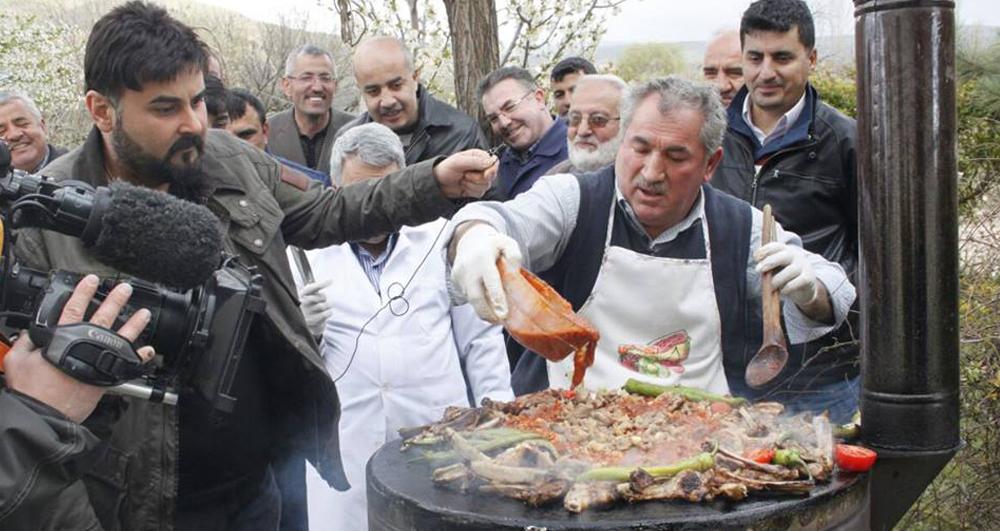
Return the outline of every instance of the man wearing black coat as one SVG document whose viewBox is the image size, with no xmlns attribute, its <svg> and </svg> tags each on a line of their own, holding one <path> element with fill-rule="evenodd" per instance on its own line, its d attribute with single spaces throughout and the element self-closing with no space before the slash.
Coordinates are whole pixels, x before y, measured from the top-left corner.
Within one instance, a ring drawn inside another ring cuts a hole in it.
<svg viewBox="0 0 1000 531">
<path fill-rule="evenodd" d="M 752 4 L 744 13 L 740 30 L 746 86 L 737 93 L 728 109 L 728 130 L 723 144 L 724 157 L 711 182 L 717 188 L 747 201 L 759 208 L 770 203 L 781 226 L 800 235 L 805 248 L 841 265 L 852 280 L 856 274 L 858 257 L 856 158 L 856 122 L 823 102 L 808 80 L 817 58 L 812 17 L 806 4 L 800 0 L 761 0 Z M 734 368 L 744 366 L 746 360 L 726 360 L 731 388 L 736 394 L 779 399 L 794 409 L 829 410 L 834 421 L 846 421 L 857 408 L 859 364 L 856 307 L 842 327 L 816 341 L 792 349 L 787 370 L 772 386 L 759 391 L 745 388 L 743 375 Z"/>
<path fill-rule="evenodd" d="M 376 122 L 389 127 L 398 135 L 403 144 L 407 166 L 437 156 L 445 156 L 462 150 L 485 147 L 486 143 L 476 122 L 463 112 L 433 97 L 425 86 L 419 82 L 419 73 L 415 68 L 412 54 L 399 40 L 389 37 L 378 37 L 363 42 L 356 50 L 353 61 L 355 78 L 364 100 L 367 111 L 341 128 L 341 132 L 365 123 Z"/>
</svg>

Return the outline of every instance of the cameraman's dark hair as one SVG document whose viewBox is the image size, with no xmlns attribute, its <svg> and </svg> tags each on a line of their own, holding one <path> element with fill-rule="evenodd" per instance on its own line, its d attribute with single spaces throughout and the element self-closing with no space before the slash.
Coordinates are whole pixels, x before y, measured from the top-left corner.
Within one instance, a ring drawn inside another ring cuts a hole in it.
<svg viewBox="0 0 1000 531">
<path fill-rule="evenodd" d="M 227 108 L 228 91 L 221 79 L 214 75 L 205 73 L 204 78 L 205 89 L 204 92 L 204 99 L 207 113 L 211 116 L 217 116 L 224 113 L 228 115 Z"/>
<path fill-rule="evenodd" d="M 561 82 L 565 76 L 575 73 L 582 73 L 586 75 L 590 75 L 598 73 L 595 66 L 589 61 L 581 57 L 574 56 L 565 58 L 558 62 L 552 69 L 550 79 L 554 82 Z"/>
<path fill-rule="evenodd" d="M 161 7 L 135 0 L 113 9 L 94 24 L 87 43 L 84 60 L 85 90 L 95 90 L 116 103 L 125 89 L 141 91 L 145 83 L 170 81 L 187 71 L 204 71 L 207 60 L 207 47 L 192 29 L 173 18 Z"/>
<path fill-rule="evenodd" d="M 477 99 L 481 100 L 485 93 L 501 82 L 508 79 L 513 79 L 523 86 L 525 90 L 536 90 L 537 88 L 534 78 L 526 69 L 514 66 L 507 66 L 496 69 L 480 81 L 477 90 Z"/>
<path fill-rule="evenodd" d="M 794 27 L 798 27 L 799 39 L 806 49 L 812 49 L 815 44 L 815 32 L 813 18 L 809 8 L 803 0 L 758 0 L 750 5 L 743 14 L 740 26 L 740 38 L 742 47 L 746 35 L 758 31 L 786 33 Z"/>
<path fill-rule="evenodd" d="M 266 123 L 266 110 L 261 100 L 246 89 L 238 88 L 229 90 L 229 93 L 226 104 L 229 116 L 233 120 L 237 120 L 243 118 L 246 113 L 246 106 L 249 105 L 257 112 L 262 126 Z"/>
</svg>

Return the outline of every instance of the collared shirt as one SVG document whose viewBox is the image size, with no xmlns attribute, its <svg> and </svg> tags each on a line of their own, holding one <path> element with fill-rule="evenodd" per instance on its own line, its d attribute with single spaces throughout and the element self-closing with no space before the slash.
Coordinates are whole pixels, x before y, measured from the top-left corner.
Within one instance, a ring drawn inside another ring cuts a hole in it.
<svg viewBox="0 0 1000 531">
<path fill-rule="evenodd" d="M 393 233 L 388 236 L 386 246 L 382 252 L 376 256 L 372 254 L 363 246 L 358 242 L 351 242 L 350 245 L 367 278 L 378 293 L 381 294 L 379 289 L 381 275 L 395 245 L 397 237 L 397 233 Z"/>
<path fill-rule="evenodd" d="M 533 184 L 553 166 L 568 158 L 567 138 L 567 127 L 565 122 L 559 118 L 553 117 L 553 123 L 537 142 L 532 147 L 519 153 L 512 149 L 505 149 L 501 155 L 497 178 L 499 186 L 508 198 L 512 198 L 530 189 Z"/>
<path fill-rule="evenodd" d="M 318 167 L 320 150 L 322 151 L 324 141 L 332 121 L 332 112 L 326 126 L 311 138 L 303 134 L 299 130 L 299 139 L 306 162 L 306 165 L 310 168 L 315 169 Z M 294 122 L 294 113 L 293 114 L 293 123 L 294 123 L 298 132 L 298 127 L 297 122 Z"/>
<path fill-rule="evenodd" d="M 615 186 L 616 200 L 625 214 L 626 220 L 637 233 L 641 234 L 649 250 L 655 250 L 656 247 L 674 240 L 682 232 L 689 228 L 704 215 L 704 194 L 699 194 L 690 212 L 685 218 L 675 225 L 666 229 L 654 239 L 650 238 L 646 230 L 638 219 L 631 204 L 624 198 L 616 181 Z"/>
<path fill-rule="evenodd" d="M 751 102 L 751 98 L 749 95 L 744 99 L 743 104 L 742 117 L 744 121 L 754 134 L 761 146 L 764 146 L 771 142 L 780 138 L 795 124 L 802 112 L 806 103 L 806 94 L 804 90 L 803 94 L 795 105 L 779 119 L 775 126 L 770 133 L 766 133 L 752 123 Z"/>
<path fill-rule="evenodd" d="M 580 187 L 576 176 L 563 174 L 543 177 L 530 191 L 504 203 L 490 201 L 473 203 L 462 208 L 453 218 L 453 228 L 472 220 L 484 221 L 515 240 L 522 251 L 524 268 L 534 271 L 545 271 L 554 265 L 564 252 L 575 228 L 580 205 Z M 839 264 L 828 262 L 821 256 L 809 252 L 809 260 L 817 277 L 827 288 L 833 308 L 834 324 L 825 324 L 810 319 L 793 304 L 783 305 L 783 313 L 789 338 L 792 343 L 797 344 L 816 339 L 830 332 L 844 320 L 856 296 L 856 291 Z M 760 274 L 756 272 L 753 252 L 761 245 L 762 212 L 753 208 L 749 255 L 746 269 L 747 297 L 760 297 Z M 685 229 L 704 216 L 704 196 L 699 192 L 699 198 L 686 218 L 657 237 L 649 245 L 659 245 L 673 240 Z M 801 247 L 801 240 L 798 235 L 784 230 L 777 223 L 778 241 Z M 446 241 L 453 235 L 448 233 Z M 456 303 L 465 302 L 457 298 Z"/>
<path fill-rule="evenodd" d="M 50 162 L 50 158 L 52 154 L 52 149 L 47 143 L 45 146 L 45 151 L 44 155 L 39 163 L 30 173 L 37 173 L 43 168 Z"/>
</svg>

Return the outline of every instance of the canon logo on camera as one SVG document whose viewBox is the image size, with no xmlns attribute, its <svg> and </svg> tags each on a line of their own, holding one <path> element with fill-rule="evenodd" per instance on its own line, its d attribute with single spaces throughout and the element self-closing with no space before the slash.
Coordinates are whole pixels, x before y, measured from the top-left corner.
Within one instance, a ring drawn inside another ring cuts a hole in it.
<svg viewBox="0 0 1000 531">
<path fill-rule="evenodd" d="M 87 332 L 88 337 L 111 348 L 118 350 L 126 349 L 127 345 L 126 342 L 120 338 L 96 329 L 91 328 Z"/>
</svg>

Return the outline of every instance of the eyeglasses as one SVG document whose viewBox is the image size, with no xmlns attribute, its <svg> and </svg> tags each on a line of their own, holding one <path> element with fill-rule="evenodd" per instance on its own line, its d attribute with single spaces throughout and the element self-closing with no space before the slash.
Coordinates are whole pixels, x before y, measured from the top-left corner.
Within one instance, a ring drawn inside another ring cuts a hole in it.
<svg viewBox="0 0 1000 531">
<path fill-rule="evenodd" d="M 499 119 L 500 116 L 505 116 L 509 117 L 511 113 L 515 110 L 517 106 L 527 99 L 530 95 L 534 94 L 534 91 L 528 91 L 516 100 L 509 101 L 499 109 L 496 114 L 487 115 L 487 120 L 491 125 L 496 123 Z"/>
<path fill-rule="evenodd" d="M 586 119 L 588 126 L 592 129 L 601 129 L 608 125 L 608 122 L 620 120 L 620 117 L 610 117 L 599 114 L 588 114 Z M 584 115 L 577 112 L 571 112 L 568 116 L 568 122 L 570 127 L 578 127 L 584 120 Z"/>
<path fill-rule="evenodd" d="M 302 84 L 312 84 L 313 82 L 318 80 L 322 84 L 327 85 L 332 83 L 336 80 L 331 74 L 305 74 L 300 76 L 294 76 L 290 75 L 286 76 L 287 79 L 298 82 Z"/>
</svg>

